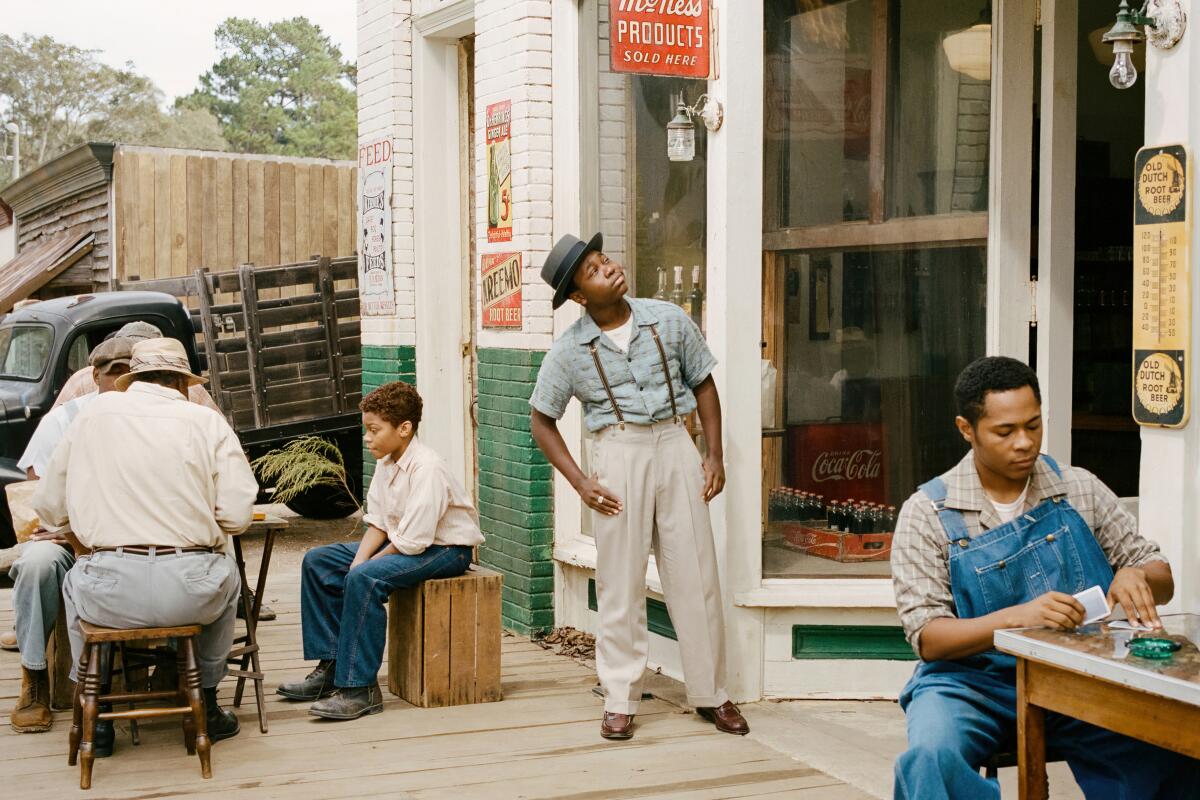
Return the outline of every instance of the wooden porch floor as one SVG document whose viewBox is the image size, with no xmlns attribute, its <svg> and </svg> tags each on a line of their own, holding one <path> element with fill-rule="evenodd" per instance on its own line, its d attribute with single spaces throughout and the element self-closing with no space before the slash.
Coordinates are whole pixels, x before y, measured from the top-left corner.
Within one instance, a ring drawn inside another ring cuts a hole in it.
<svg viewBox="0 0 1200 800">
<path fill-rule="evenodd" d="M 291 704 L 272 694 L 275 684 L 303 676 L 310 667 L 300 658 L 300 633 L 298 557 L 281 552 L 270 577 L 267 598 L 280 617 L 260 627 L 267 681 L 270 733 L 259 733 L 251 693 L 240 709 L 241 734 L 213 747 L 213 779 L 201 780 L 197 758 L 186 755 L 178 722 L 163 719 L 141 725 L 141 746 L 132 746 L 125 723 L 119 723 L 116 753 L 96 762 L 91 791 L 78 790 L 78 769 L 65 763 L 70 714 L 58 711 L 52 732 L 18 735 L 7 724 L 21 683 L 16 653 L 0 653 L 0 793 L 10 797 L 51 798 L 76 797 L 136 799 L 213 796 L 236 791 L 238 799 L 286 797 L 290 800 L 381 797 L 508 800 L 519 798 L 590 800 L 637 798 L 704 800 L 719 798 L 860 798 L 868 795 L 749 739 L 720 734 L 693 714 L 659 699 L 643 703 L 634 740 L 608 743 L 597 735 L 601 701 L 592 692 L 594 673 L 584 665 L 509 635 L 503 641 L 503 702 L 438 709 L 417 709 L 385 692 L 386 712 L 347 723 L 328 723 L 307 715 L 307 704 Z M 0 627 L 12 627 L 11 589 L 0 589 Z M 226 681 L 221 690 L 222 703 L 231 702 L 233 681 Z"/>
</svg>

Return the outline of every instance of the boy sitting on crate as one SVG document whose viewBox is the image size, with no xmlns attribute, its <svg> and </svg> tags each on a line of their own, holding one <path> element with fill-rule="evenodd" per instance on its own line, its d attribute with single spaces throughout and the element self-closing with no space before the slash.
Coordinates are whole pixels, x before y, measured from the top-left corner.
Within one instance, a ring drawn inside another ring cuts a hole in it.
<svg viewBox="0 0 1200 800">
<path fill-rule="evenodd" d="M 305 679 L 279 686 L 276 692 L 289 700 L 314 701 L 309 713 L 326 719 L 347 720 L 382 711 L 382 694 L 377 679 L 386 639 L 388 598 L 394 590 L 416 586 L 424 580 L 455 577 L 464 573 L 472 561 L 472 548 L 483 541 L 472 500 L 438 454 L 415 438 L 422 416 L 422 401 L 414 386 L 396 381 L 370 392 L 360 404 L 367 448 L 378 461 L 367 497 L 366 531 L 359 544 L 335 543 L 308 551 L 302 565 L 302 633 L 305 659 L 320 662 Z"/>
</svg>

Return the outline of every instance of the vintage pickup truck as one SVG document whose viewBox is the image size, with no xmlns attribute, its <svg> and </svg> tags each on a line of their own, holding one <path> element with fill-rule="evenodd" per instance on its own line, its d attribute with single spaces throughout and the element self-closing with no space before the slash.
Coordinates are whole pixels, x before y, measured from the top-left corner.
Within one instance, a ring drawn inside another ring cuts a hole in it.
<svg viewBox="0 0 1200 800">
<path fill-rule="evenodd" d="M 0 320 L 0 484 L 24 479 L 16 464 L 37 425 L 71 374 L 86 365 L 90 350 L 112 332 L 134 320 L 148 321 L 184 344 L 194 369 L 210 379 L 208 388 L 252 459 L 304 434 L 322 435 L 339 445 L 356 499 L 324 486 L 297 497 L 288 504 L 297 513 L 322 519 L 351 514 L 361 496 L 362 448 L 358 402 L 361 396 L 361 357 L 355 258 L 351 257 L 256 269 L 248 265 L 228 274 L 197 271 L 195 275 L 122 286 L 120 291 L 59 298 L 23 307 Z M 0 502 L 0 541 L 12 534 L 3 528 L 8 506 Z"/>
</svg>

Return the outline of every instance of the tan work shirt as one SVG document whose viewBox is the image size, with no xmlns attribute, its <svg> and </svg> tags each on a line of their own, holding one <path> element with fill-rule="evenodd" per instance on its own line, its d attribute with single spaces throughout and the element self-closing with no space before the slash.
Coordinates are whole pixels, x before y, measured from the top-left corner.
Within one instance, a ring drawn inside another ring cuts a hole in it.
<svg viewBox="0 0 1200 800">
<path fill-rule="evenodd" d="M 98 387 L 93 376 L 93 368 L 88 366 L 73 373 L 61 390 L 53 405 L 57 407 L 69 401 L 92 392 L 97 391 Z M 189 387 L 189 400 L 194 403 L 209 408 L 220 413 L 220 409 L 203 385 L 198 384 Z"/>
<path fill-rule="evenodd" d="M 470 497 L 437 452 L 413 439 L 398 462 L 388 456 L 377 463 L 368 493 L 365 522 L 386 533 L 390 542 L 403 554 L 414 555 L 422 553 L 431 545 L 477 545 L 483 543 L 475 509 Z"/>
<path fill-rule="evenodd" d="M 124 392 L 108 392 L 97 397 L 80 413 L 53 454 L 32 502 L 42 522 L 59 527 L 68 521 L 81 543 L 90 548 L 128 545 L 227 546 L 226 534 L 242 531 L 250 525 L 258 486 L 234 431 L 219 413 L 187 401 L 177 390 L 139 381 Z"/>
<path fill-rule="evenodd" d="M 892 546 L 891 561 L 897 608 L 907 639 L 919 656 L 919 633 L 933 619 L 956 616 L 949 570 L 949 541 L 940 520 L 929 499 L 918 490 L 904 503 L 898 518 Z M 1119 505 L 1117 496 L 1092 473 L 1084 469 L 1060 464 L 1061 478 L 1040 458 L 1034 466 L 1021 515 L 1048 499 L 1064 497 L 1087 524 L 1114 570 L 1129 566 L 1140 566 L 1152 561 L 1166 561 L 1156 543 L 1138 534 L 1136 519 Z M 953 469 L 941 476 L 947 488 L 946 508 L 961 511 L 970 539 L 1003 524 L 980 481 L 972 452 L 968 452 Z"/>
</svg>

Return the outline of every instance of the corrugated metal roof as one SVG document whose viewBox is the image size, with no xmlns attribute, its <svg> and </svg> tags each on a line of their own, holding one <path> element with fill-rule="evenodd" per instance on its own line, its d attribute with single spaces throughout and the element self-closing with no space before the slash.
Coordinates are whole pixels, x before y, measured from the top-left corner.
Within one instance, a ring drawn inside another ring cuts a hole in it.
<svg viewBox="0 0 1200 800">
<path fill-rule="evenodd" d="M 16 303 L 28 297 L 92 250 L 95 233 L 76 229 L 67 231 L 39 241 L 23 250 L 0 270 L 0 315 L 9 312 Z"/>
</svg>

